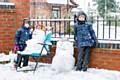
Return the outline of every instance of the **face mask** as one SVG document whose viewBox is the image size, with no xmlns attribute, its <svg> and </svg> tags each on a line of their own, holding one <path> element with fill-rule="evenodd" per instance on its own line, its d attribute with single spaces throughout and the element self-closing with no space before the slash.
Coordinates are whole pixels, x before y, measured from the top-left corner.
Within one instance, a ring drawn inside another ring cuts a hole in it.
<svg viewBox="0 0 120 80">
<path fill-rule="evenodd" d="M 25 23 L 24 27 L 25 26 L 27 28 L 31 27 L 28 25 L 30 24 Z"/>
</svg>

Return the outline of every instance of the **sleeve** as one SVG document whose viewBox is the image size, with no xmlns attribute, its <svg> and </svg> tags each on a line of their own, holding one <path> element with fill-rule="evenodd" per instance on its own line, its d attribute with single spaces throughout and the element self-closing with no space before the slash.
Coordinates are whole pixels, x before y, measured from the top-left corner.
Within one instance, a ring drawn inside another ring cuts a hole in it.
<svg viewBox="0 0 120 80">
<path fill-rule="evenodd" d="M 95 42 L 97 42 L 97 38 L 94 31 L 92 27 L 92 24 L 89 24 L 89 30 L 90 28 L 89 32 L 90 30 L 90 34 L 92 38 Z"/>
<path fill-rule="evenodd" d="M 78 22 L 77 21 L 77 17 L 75 13 L 74 18 L 74 23 Z"/>
<path fill-rule="evenodd" d="M 16 31 L 15 36 L 15 44 L 18 45 L 19 43 L 21 32 L 21 30 L 20 29 Z"/>
<path fill-rule="evenodd" d="M 31 40 L 32 38 L 32 37 L 34 30 L 32 29 L 30 29 L 30 36 L 29 34 L 30 38 Z"/>
<path fill-rule="evenodd" d="M 30 38 L 28 39 L 32 39 L 32 34 L 34 33 L 30 33 Z"/>
<path fill-rule="evenodd" d="M 74 40 L 77 41 L 77 29 L 75 24 L 74 27 Z"/>
</svg>

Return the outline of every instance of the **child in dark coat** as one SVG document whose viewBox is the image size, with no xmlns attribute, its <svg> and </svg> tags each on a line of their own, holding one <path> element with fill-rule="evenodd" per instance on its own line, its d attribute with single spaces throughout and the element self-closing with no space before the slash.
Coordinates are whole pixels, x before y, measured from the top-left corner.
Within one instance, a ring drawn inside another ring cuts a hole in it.
<svg viewBox="0 0 120 80">
<path fill-rule="evenodd" d="M 16 31 L 15 38 L 15 45 L 18 47 L 19 51 L 22 51 L 26 48 L 27 44 L 26 46 L 26 41 L 32 38 L 32 34 L 30 30 L 30 27 L 28 21 L 24 21 L 22 27 Z M 27 66 L 28 65 L 28 61 L 29 57 L 28 56 L 24 56 L 18 55 L 17 58 L 16 64 L 18 64 L 18 67 L 21 67 L 21 62 L 23 58 L 23 66 Z M 19 60 L 19 65 L 18 63 Z"/>
<path fill-rule="evenodd" d="M 87 18 L 86 14 L 82 11 L 80 12 L 79 12 L 77 16 L 77 20 L 74 27 L 75 34 L 74 35 L 74 39 L 77 45 L 78 49 L 78 60 L 76 66 L 76 70 L 79 70 L 82 71 L 80 70 L 87 71 L 88 66 L 90 61 L 90 49 L 93 45 L 94 47 L 97 41 L 94 31 L 92 27 L 92 24 L 87 22 Z"/>
</svg>

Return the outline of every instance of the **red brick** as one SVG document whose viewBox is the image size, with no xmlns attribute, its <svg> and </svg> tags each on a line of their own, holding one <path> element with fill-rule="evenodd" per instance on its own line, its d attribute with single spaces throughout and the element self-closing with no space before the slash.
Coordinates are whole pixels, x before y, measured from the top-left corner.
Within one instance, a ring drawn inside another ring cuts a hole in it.
<svg viewBox="0 0 120 80">
<path fill-rule="evenodd" d="M 13 44 L 14 35 L 16 30 L 21 26 L 23 18 L 29 17 L 30 13 L 29 14 L 30 10 L 30 4 L 29 6 L 30 0 L 21 0 L 23 1 L 19 0 L 11 0 L 9 1 L 15 3 L 16 7 L 16 9 L 0 9 L 0 25 L 1 23 L 0 28 L 0 34 L 3 34 L 1 35 L 0 36 L 0 44 L 1 42 L 3 46 L 4 44 L 4 47 L 0 47 L 0 51 L 9 51 L 11 47 L 11 44 Z M 10 41 L 11 40 L 13 41 Z"/>
<path fill-rule="evenodd" d="M 119 50 L 103 49 L 95 48 L 96 49 L 92 49 L 91 52 L 90 67 L 103 69 L 118 70 L 120 71 L 120 54 L 116 53 L 118 54 L 115 53 L 116 51 L 119 52 Z M 55 48 L 56 50 L 55 46 L 52 46 L 51 50 L 51 54 L 52 56 L 54 54 L 55 56 Z M 74 52 L 76 53 L 74 55 L 77 62 L 77 57 L 78 53 L 77 55 L 77 50 L 76 47 Z M 50 59 L 46 59 L 44 58 L 43 60 L 43 57 L 41 61 L 44 62 L 48 60 Z M 50 57 L 52 58 L 54 56 Z M 49 62 L 51 62 L 50 60 Z"/>
</svg>

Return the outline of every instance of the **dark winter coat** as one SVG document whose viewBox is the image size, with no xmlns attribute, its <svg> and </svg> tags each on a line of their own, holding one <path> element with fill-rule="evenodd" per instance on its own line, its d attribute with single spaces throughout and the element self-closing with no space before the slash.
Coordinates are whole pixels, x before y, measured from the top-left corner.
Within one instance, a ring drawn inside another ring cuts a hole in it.
<svg viewBox="0 0 120 80">
<path fill-rule="evenodd" d="M 91 24 L 87 22 L 83 23 L 85 24 L 81 24 L 77 23 L 74 27 L 75 33 L 74 37 L 75 35 L 75 39 L 79 47 L 80 45 L 81 47 L 84 46 L 94 46 L 92 45 L 96 44 L 96 37 L 94 32 L 92 28 L 92 24 Z"/>
<path fill-rule="evenodd" d="M 22 27 L 16 31 L 15 38 L 15 43 L 19 48 L 20 51 L 24 50 L 26 46 L 26 42 L 27 40 L 32 38 L 32 35 L 29 28 L 23 27 Z"/>
</svg>

